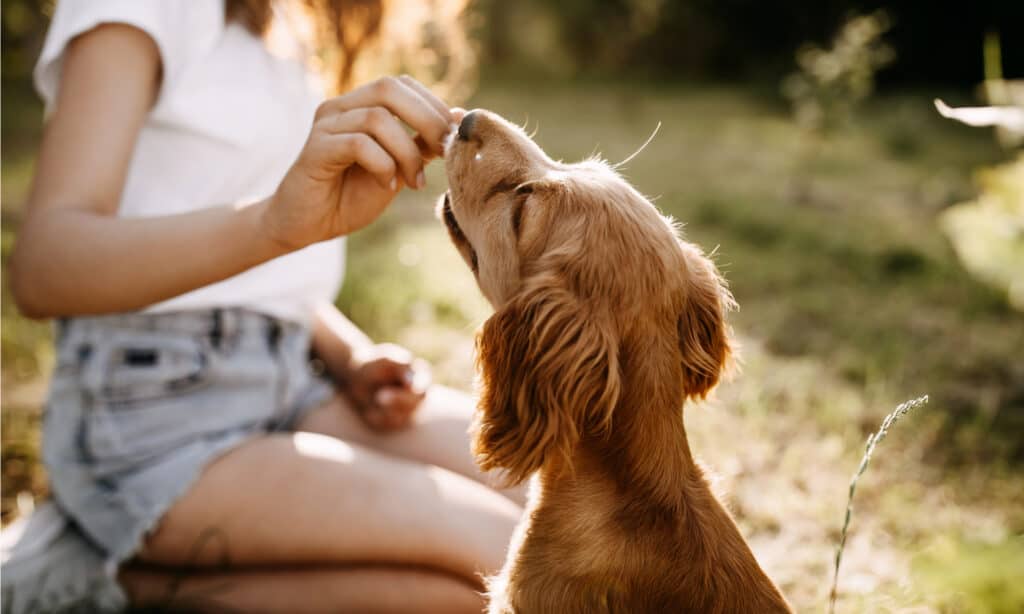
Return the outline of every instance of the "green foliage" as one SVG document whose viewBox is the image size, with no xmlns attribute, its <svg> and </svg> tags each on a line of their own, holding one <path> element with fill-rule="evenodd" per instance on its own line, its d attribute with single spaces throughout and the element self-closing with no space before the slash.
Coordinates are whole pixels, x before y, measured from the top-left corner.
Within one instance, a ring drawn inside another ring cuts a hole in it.
<svg viewBox="0 0 1024 614">
<path fill-rule="evenodd" d="M 949 595 L 948 601 L 942 611 L 966 614 L 1018 614 L 1024 607 L 1024 584 L 1020 580 L 1024 572 L 1024 535 L 1017 535 L 1002 542 L 992 543 L 965 541 L 954 536 L 942 535 L 937 538 L 921 555 L 915 563 L 914 570 L 921 583 L 931 590 Z"/>
<path fill-rule="evenodd" d="M 941 228 L 949 237 L 957 254 L 968 270 L 978 278 L 1005 292 L 1011 305 L 1024 312 L 1024 153 L 1014 161 L 977 171 L 976 177 L 979 193 L 976 199 L 956 205 L 944 211 L 940 219 Z"/>
<path fill-rule="evenodd" d="M 1005 292 L 1011 305 L 1024 312 L 1024 154 L 1019 154 L 1015 161 L 992 167 L 984 167 L 977 171 L 975 180 L 979 193 L 976 199 L 952 207 L 941 214 L 940 224 L 966 268 L 978 278 Z M 974 126 L 996 126 L 996 139 L 1009 148 L 1024 141 L 1024 97 L 1024 82 L 1011 82 L 1003 79 L 1001 48 L 998 35 L 989 32 L 984 43 L 985 77 L 983 88 L 988 101 L 996 106 L 953 110 L 937 99 L 936 107 L 943 116 Z"/>
<path fill-rule="evenodd" d="M 880 39 L 890 27 L 890 20 L 886 12 L 879 12 L 853 17 L 842 26 L 828 49 L 810 43 L 797 50 L 796 59 L 799 70 L 786 77 L 782 83 L 782 93 L 792 104 L 795 119 L 800 126 L 817 131 L 830 132 L 847 124 L 854 109 L 873 92 L 875 73 L 894 60 L 894 50 Z"/>
<path fill-rule="evenodd" d="M 30 72 L 41 44 L 44 31 L 54 7 L 54 0 L 3 0 L 0 6 L 0 21 L 2 32 L 0 36 L 3 45 L 2 60 L 2 71 L 4 79 L 25 78 Z"/>
</svg>

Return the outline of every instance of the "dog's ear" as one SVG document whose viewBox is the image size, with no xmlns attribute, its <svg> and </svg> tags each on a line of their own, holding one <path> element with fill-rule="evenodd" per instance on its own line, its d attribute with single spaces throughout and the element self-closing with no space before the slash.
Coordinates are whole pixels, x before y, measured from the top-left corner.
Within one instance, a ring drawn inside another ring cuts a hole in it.
<svg viewBox="0 0 1024 614">
<path fill-rule="evenodd" d="M 696 246 L 680 241 L 686 264 L 682 308 L 678 320 L 678 330 L 684 388 L 686 398 L 704 398 L 716 384 L 730 360 L 733 351 L 730 331 L 725 318 L 726 312 L 735 308 L 735 303 L 716 267 Z"/>
<path fill-rule="evenodd" d="M 504 468 L 511 484 L 519 484 L 549 460 L 561 460 L 570 463 L 573 449 L 582 435 L 606 433 L 620 393 L 617 335 L 607 316 L 586 312 L 573 294 L 553 284 L 524 291 L 485 323 L 477 338 L 478 371 L 481 378 L 479 408 L 473 424 L 473 450 L 482 469 Z"/>
</svg>

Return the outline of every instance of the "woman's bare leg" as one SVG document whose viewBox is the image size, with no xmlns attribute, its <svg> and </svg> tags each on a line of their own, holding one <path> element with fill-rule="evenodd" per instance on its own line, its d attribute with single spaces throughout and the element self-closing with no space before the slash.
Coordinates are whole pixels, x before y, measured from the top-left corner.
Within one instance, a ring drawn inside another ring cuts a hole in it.
<svg viewBox="0 0 1024 614">
<path fill-rule="evenodd" d="M 135 606 L 203 612 L 286 612 L 299 614 L 316 612 L 374 614 L 434 614 L 440 612 L 455 614 L 479 614 L 484 609 L 484 598 L 472 587 L 451 576 L 426 569 L 380 566 L 354 566 L 197 572 L 182 577 L 162 569 L 130 567 L 121 572 L 120 579 Z"/>
<path fill-rule="evenodd" d="M 414 415 L 413 424 L 407 429 L 395 432 L 380 432 L 370 429 L 355 412 L 343 396 L 337 395 L 329 402 L 312 411 L 297 425 L 296 430 L 321 433 L 395 456 L 445 468 L 497 489 L 521 506 L 525 501 L 525 487 L 502 488 L 501 476 L 495 473 L 485 474 L 479 470 L 471 454 L 468 430 L 475 403 L 471 396 L 450 388 L 436 385 L 431 387 L 425 399 Z"/>
<path fill-rule="evenodd" d="M 493 490 L 446 469 L 398 459 L 331 437 L 310 432 L 257 438 L 224 455 L 207 467 L 190 491 L 171 508 L 138 556 L 143 562 L 173 566 L 215 565 L 242 566 L 334 565 L 349 563 L 376 563 L 423 566 L 450 572 L 467 582 L 479 584 L 479 575 L 495 573 L 503 562 L 511 534 L 522 509 Z"/>
</svg>

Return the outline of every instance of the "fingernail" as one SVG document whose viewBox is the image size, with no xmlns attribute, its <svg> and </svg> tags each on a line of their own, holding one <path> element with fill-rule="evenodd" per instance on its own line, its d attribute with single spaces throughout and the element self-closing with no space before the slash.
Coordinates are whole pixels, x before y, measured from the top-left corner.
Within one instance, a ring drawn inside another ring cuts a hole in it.
<svg viewBox="0 0 1024 614">
<path fill-rule="evenodd" d="M 416 185 L 417 189 L 421 189 L 426 186 L 426 181 L 424 171 L 420 170 L 416 177 Z"/>
<path fill-rule="evenodd" d="M 389 183 L 389 186 L 392 192 L 397 190 L 397 179 L 394 177 L 392 177 Z"/>
<path fill-rule="evenodd" d="M 403 379 L 407 385 L 412 386 L 415 378 L 415 372 L 411 369 L 406 369 L 403 375 Z"/>
<path fill-rule="evenodd" d="M 374 401 L 376 405 L 381 406 L 385 406 L 389 404 L 393 399 L 394 394 L 392 391 L 385 389 L 376 392 L 374 396 Z"/>
</svg>

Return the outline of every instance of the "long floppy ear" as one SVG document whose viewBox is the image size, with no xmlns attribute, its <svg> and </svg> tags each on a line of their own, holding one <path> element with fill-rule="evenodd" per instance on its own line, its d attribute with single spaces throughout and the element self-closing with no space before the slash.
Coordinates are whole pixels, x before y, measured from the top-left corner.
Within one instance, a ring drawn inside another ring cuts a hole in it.
<svg viewBox="0 0 1024 614">
<path fill-rule="evenodd" d="M 504 468 L 512 485 L 520 483 L 549 460 L 558 459 L 570 462 L 573 449 L 582 435 L 606 433 L 620 393 L 620 374 L 618 362 L 618 338 L 607 317 L 587 312 L 572 293 L 553 285 L 523 292 L 486 322 L 477 338 L 477 362 L 481 381 L 479 407 L 473 426 L 473 450 L 481 469 Z"/>
<path fill-rule="evenodd" d="M 725 319 L 726 312 L 735 308 L 735 303 L 716 267 L 696 246 L 680 241 L 686 262 L 685 296 L 678 322 L 679 345 L 682 356 L 682 367 L 685 395 L 689 398 L 705 398 L 718 381 L 729 361 L 733 351 L 730 331 Z"/>
</svg>

